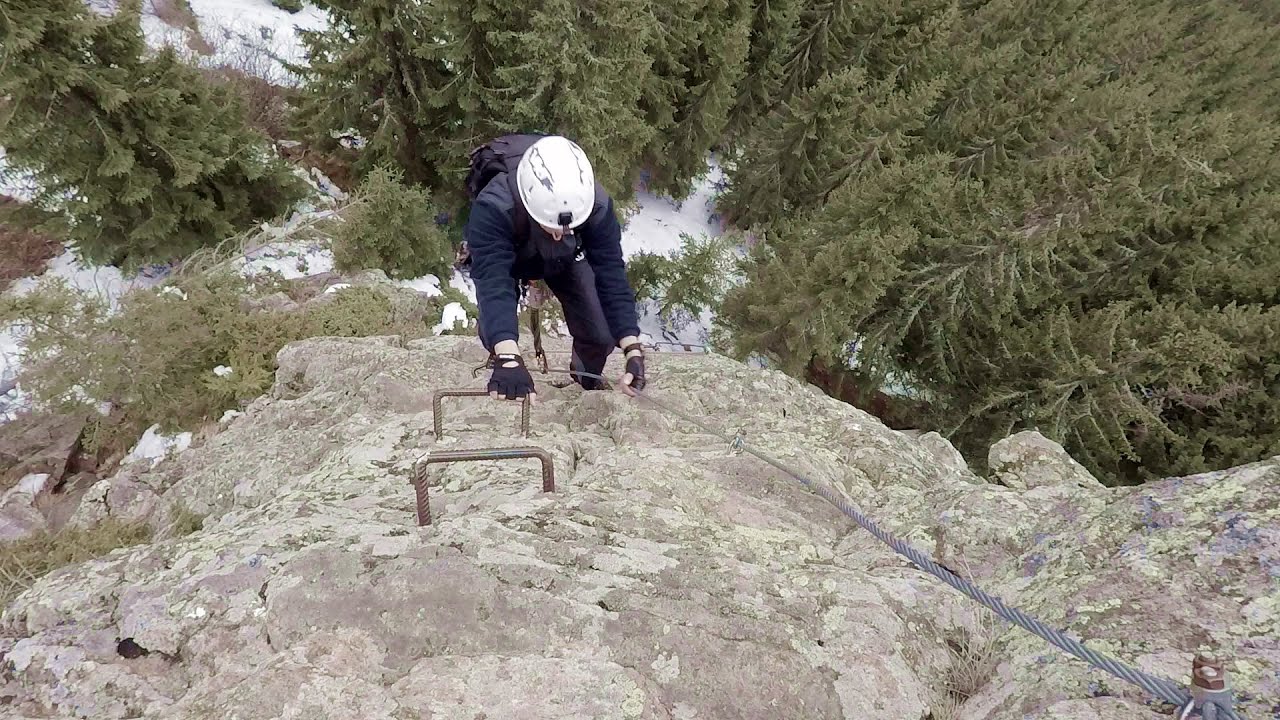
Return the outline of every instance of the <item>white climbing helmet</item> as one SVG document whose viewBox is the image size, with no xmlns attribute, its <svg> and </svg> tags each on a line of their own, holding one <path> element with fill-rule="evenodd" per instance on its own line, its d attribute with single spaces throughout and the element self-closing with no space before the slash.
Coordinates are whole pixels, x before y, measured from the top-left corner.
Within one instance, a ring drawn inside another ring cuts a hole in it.
<svg viewBox="0 0 1280 720">
<path fill-rule="evenodd" d="M 575 228 L 586 222 L 593 209 L 595 197 L 595 181 L 592 167 L 583 150 L 575 143 L 562 136 L 548 136 L 537 141 L 524 153 L 517 167 L 516 177 L 520 198 L 532 219 L 541 225 L 550 229 Z"/>
</svg>

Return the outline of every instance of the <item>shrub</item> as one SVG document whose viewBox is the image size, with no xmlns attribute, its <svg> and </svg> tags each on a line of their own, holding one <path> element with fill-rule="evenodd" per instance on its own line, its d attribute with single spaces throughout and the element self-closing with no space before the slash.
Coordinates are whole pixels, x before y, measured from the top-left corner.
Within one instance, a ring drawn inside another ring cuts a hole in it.
<svg viewBox="0 0 1280 720">
<path fill-rule="evenodd" d="M 412 278 L 433 274 L 443 279 L 449 277 L 453 251 L 445 232 L 436 222 L 437 213 L 430 194 L 420 188 L 402 184 L 402 174 L 397 170 L 378 168 L 370 173 L 355 192 L 355 200 L 343 215 L 344 221 L 336 229 L 333 241 L 335 268 L 345 272 L 379 268 L 394 278 Z"/>
<path fill-rule="evenodd" d="M 272 278 L 249 281 L 227 270 L 185 277 L 162 291 L 136 291 L 125 296 L 114 314 L 97 298 L 81 296 L 60 281 L 48 282 L 32 293 L 0 302 L 0 322 L 22 320 L 29 325 L 27 352 L 21 382 L 39 404 L 53 410 L 69 411 L 102 401 L 111 403 L 111 415 L 99 417 L 86 442 L 93 448 L 124 449 L 148 426 L 158 422 L 163 431 L 189 430 L 261 395 L 273 384 L 276 353 L 287 343 L 315 336 L 428 335 L 452 296 L 429 298 L 393 288 L 355 287 L 309 300 L 298 309 L 275 309 L 261 299 L 281 292 L 285 283 Z M 230 373 L 214 373 L 219 366 L 232 369 Z"/>
<path fill-rule="evenodd" d="M 273 6 L 291 13 L 295 13 L 300 12 L 303 8 L 303 4 L 301 0 L 270 0 Z"/>
<path fill-rule="evenodd" d="M 146 523 L 124 523 L 113 519 L 86 529 L 67 528 L 55 533 L 42 533 L 17 541 L 0 544 L 0 610 L 42 577 L 64 566 L 85 561 L 105 555 L 115 549 L 150 542 L 151 532 Z"/>
</svg>

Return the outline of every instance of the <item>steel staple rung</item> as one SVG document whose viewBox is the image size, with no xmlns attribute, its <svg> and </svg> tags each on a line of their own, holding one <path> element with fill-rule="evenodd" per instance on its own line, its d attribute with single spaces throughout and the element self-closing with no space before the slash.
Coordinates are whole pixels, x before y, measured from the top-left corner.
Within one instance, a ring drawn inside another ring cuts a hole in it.
<svg viewBox="0 0 1280 720">
<path fill-rule="evenodd" d="M 426 469 L 428 465 L 456 462 L 492 460 L 509 460 L 529 458 L 540 459 L 542 472 L 542 491 L 548 493 L 555 492 L 554 465 L 552 456 L 545 449 L 534 447 L 518 448 L 482 449 L 441 451 L 434 451 L 415 465 L 412 482 L 415 492 L 417 523 L 420 526 L 433 524 L 429 504 L 428 481 Z"/>
<path fill-rule="evenodd" d="M 484 397 L 489 395 L 488 390 L 478 389 L 450 389 L 437 391 L 433 398 L 433 428 L 435 436 L 438 440 L 443 434 L 442 400 L 446 397 Z M 524 396 L 521 406 L 521 428 L 522 436 L 528 437 L 530 426 L 530 397 Z"/>
</svg>

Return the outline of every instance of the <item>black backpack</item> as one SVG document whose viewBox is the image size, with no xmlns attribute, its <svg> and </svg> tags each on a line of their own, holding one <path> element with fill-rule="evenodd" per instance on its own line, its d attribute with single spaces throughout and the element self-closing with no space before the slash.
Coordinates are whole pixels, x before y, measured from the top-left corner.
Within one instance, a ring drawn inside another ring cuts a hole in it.
<svg viewBox="0 0 1280 720">
<path fill-rule="evenodd" d="M 528 243 L 530 232 L 530 217 L 521 200 L 516 181 L 516 170 L 522 156 L 535 142 L 546 136 L 542 134 L 509 134 L 494 139 L 473 149 L 470 154 L 470 169 L 465 181 L 466 192 L 473 201 L 498 174 L 505 172 L 514 203 L 512 217 L 518 256 Z M 470 258 L 464 242 L 459 252 L 458 264 L 460 268 L 470 265 Z"/>
</svg>

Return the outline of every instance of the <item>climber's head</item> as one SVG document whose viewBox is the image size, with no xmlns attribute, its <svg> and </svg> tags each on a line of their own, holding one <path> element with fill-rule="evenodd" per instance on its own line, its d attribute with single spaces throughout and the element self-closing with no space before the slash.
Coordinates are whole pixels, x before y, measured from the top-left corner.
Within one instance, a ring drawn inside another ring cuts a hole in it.
<svg viewBox="0 0 1280 720">
<path fill-rule="evenodd" d="M 595 181 L 592 167 L 584 152 L 577 144 L 561 136 L 549 136 L 539 140 L 526 151 L 518 165 L 516 178 L 521 200 L 532 219 L 557 237 L 579 226 L 587 220 L 593 209 L 595 197 Z"/>
</svg>

